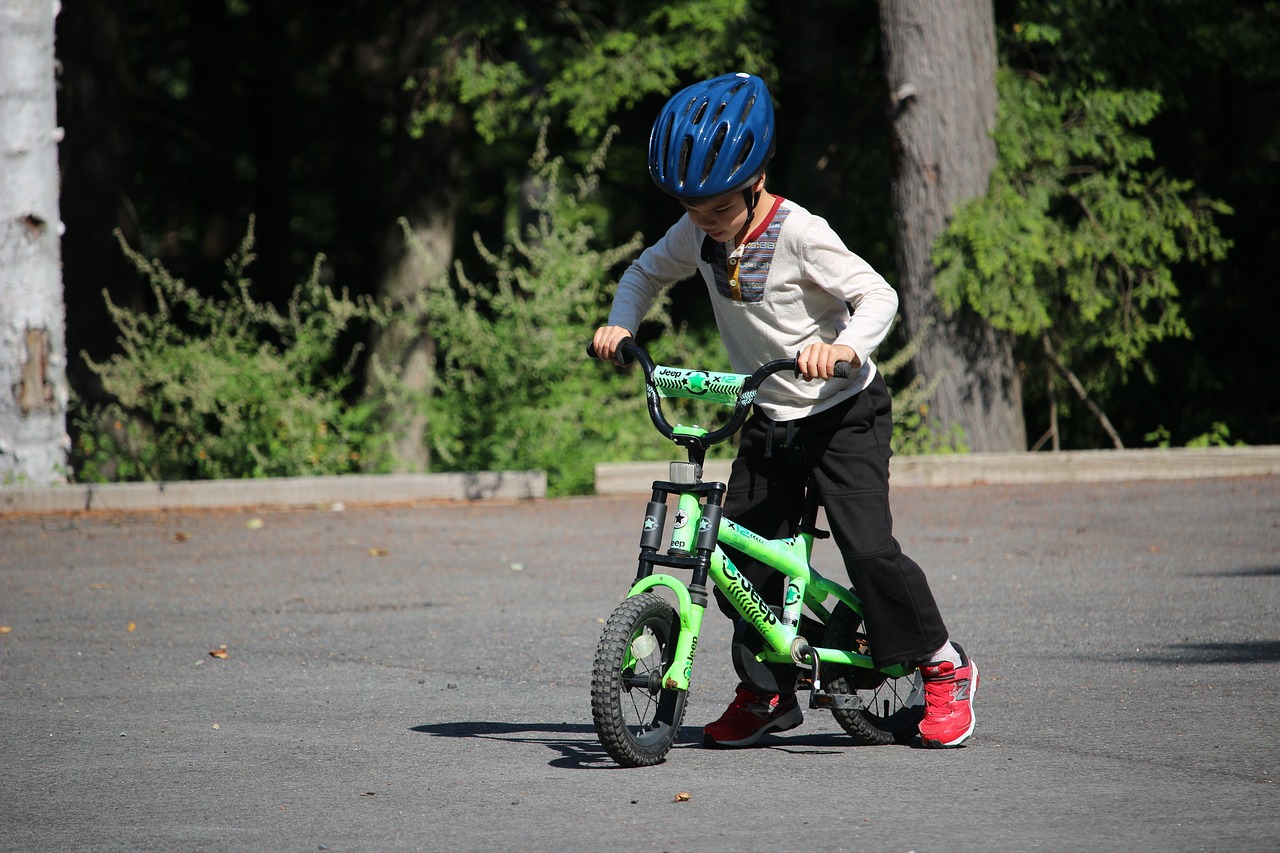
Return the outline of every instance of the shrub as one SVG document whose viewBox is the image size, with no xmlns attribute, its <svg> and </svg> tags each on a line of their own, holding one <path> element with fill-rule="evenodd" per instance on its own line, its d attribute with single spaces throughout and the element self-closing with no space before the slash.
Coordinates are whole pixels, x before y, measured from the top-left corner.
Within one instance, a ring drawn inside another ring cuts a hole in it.
<svg viewBox="0 0 1280 853">
<path fill-rule="evenodd" d="M 355 324 L 381 319 L 371 302 L 333 293 L 319 282 L 323 257 L 316 257 L 309 280 L 297 287 L 283 312 L 252 299 L 247 271 L 253 260 L 253 219 L 243 241 L 226 265 L 228 279 L 222 283 L 223 299 L 208 298 L 126 245 L 117 232 L 124 253 L 151 285 L 156 307 L 138 311 L 118 306 L 107 297 L 109 313 L 120 331 L 120 351 L 101 364 L 83 355 L 113 401 L 103 405 L 78 408 L 77 469 L 81 481 L 206 479 L 339 474 L 378 466 L 384 444 L 372 405 L 347 403 L 342 395 L 350 383 L 350 360 L 334 369 L 341 335 Z"/>
</svg>

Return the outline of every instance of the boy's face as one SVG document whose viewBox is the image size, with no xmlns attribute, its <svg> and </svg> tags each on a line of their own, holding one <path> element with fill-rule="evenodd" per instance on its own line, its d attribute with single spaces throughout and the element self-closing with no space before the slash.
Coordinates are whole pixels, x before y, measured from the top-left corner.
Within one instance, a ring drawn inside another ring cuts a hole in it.
<svg viewBox="0 0 1280 853">
<path fill-rule="evenodd" d="M 681 202 L 694 224 L 718 242 L 727 242 L 732 240 L 742 231 L 746 224 L 747 210 L 746 201 L 741 191 L 734 191 L 708 200 L 695 203 Z M 757 192 L 762 190 L 765 176 L 761 175 L 752 191 Z"/>
<path fill-rule="evenodd" d="M 745 200 L 741 192 L 733 192 L 699 203 L 681 202 L 694 224 L 718 242 L 729 242 L 743 229 L 747 212 Z"/>
</svg>

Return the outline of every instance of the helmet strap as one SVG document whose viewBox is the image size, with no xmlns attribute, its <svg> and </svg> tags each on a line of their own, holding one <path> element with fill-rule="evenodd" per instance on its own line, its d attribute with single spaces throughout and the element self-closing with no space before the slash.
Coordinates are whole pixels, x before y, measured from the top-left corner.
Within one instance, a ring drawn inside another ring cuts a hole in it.
<svg viewBox="0 0 1280 853">
<path fill-rule="evenodd" d="M 750 232 L 754 216 L 754 212 L 760 200 L 761 192 L 747 188 L 742 191 L 747 213 L 746 220 L 744 224 L 743 229 L 739 236 L 739 243 L 744 241 Z"/>
</svg>

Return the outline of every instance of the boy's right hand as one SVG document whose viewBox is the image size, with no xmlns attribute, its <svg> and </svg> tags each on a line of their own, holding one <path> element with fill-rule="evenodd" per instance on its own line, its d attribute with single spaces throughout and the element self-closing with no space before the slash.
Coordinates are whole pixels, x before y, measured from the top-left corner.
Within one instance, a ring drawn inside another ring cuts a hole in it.
<svg viewBox="0 0 1280 853">
<path fill-rule="evenodd" d="M 596 331 L 592 342 L 597 358 L 608 361 L 615 361 L 618 347 L 623 340 L 632 336 L 632 332 L 620 326 L 603 326 Z"/>
</svg>

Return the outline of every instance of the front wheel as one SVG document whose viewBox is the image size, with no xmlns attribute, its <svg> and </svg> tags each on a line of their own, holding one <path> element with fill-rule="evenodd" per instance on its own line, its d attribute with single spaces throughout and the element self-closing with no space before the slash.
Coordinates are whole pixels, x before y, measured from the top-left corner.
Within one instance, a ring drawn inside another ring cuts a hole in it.
<svg viewBox="0 0 1280 853">
<path fill-rule="evenodd" d="M 663 676 L 672 663 L 681 624 L 674 608 L 659 595 L 649 592 L 628 599 L 618 606 L 608 620 L 596 650 L 593 668 L 591 700 L 594 724 L 604 749 L 618 764 L 628 767 L 649 766 L 661 762 L 677 737 L 685 709 L 686 691 L 669 690 L 662 685 Z"/>
<path fill-rule="evenodd" d="M 833 716 L 842 728 L 859 743 L 870 745 L 906 743 L 916 736 L 924 711 L 924 695 L 921 677 L 917 669 L 897 679 L 876 670 L 849 666 L 836 666 L 829 673 L 823 669 L 826 690 L 833 694 L 856 695 L 858 708 L 833 708 Z M 842 603 L 833 612 L 827 626 L 824 642 L 830 648 L 850 649 L 863 654 L 874 654 L 868 643 L 861 618 Z"/>
</svg>

